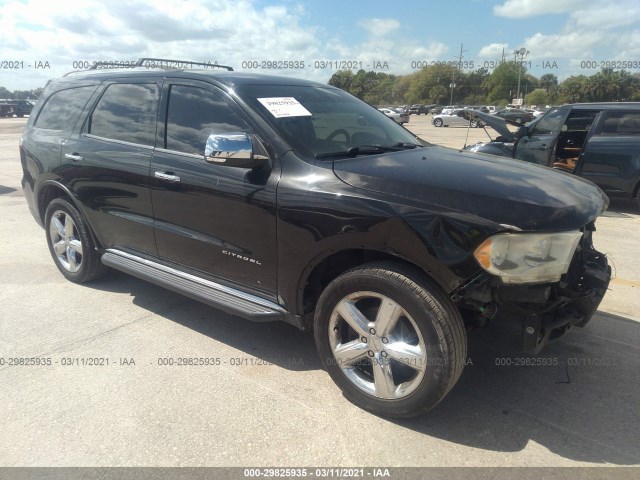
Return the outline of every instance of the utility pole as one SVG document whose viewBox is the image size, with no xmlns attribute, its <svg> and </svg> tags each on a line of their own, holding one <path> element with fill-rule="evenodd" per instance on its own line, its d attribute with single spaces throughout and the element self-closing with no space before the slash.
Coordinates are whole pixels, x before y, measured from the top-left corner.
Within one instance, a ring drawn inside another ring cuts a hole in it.
<svg viewBox="0 0 640 480">
<path fill-rule="evenodd" d="M 520 58 L 520 62 L 518 65 L 518 79 L 517 94 L 517 98 L 520 99 L 520 87 L 522 67 L 522 63 L 527 56 L 530 52 L 523 47 L 518 50 L 514 50 L 514 55 L 515 59 Z"/>
<path fill-rule="evenodd" d="M 455 81 L 455 73 L 456 69 L 454 67 L 452 70 L 452 77 L 450 85 L 451 90 L 450 101 L 450 105 L 453 105 L 453 94 L 455 86 L 456 86 Z M 463 50 L 463 43 L 461 43 L 460 51 L 457 64 L 460 71 L 462 70 L 462 64 L 463 52 L 465 52 L 468 50 Z"/>
</svg>

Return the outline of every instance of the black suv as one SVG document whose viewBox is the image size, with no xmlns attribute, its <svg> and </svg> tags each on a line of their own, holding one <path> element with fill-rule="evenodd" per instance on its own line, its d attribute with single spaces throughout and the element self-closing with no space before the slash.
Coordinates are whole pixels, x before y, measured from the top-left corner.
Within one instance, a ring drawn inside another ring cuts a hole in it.
<svg viewBox="0 0 640 480">
<path fill-rule="evenodd" d="M 501 136 L 494 141 L 472 145 L 466 148 L 471 151 L 511 157 L 566 171 L 584 177 L 599 186 L 608 196 L 636 200 L 640 207 L 640 102 L 570 104 L 551 109 L 543 116 L 524 126 L 513 133 L 495 117 L 474 113 L 482 121 L 493 127 Z"/>
<path fill-rule="evenodd" d="M 33 216 L 44 228 L 51 255 L 60 272 L 72 282 L 86 282 L 103 273 L 107 265 L 254 321 L 284 320 L 304 330 L 313 330 L 322 363 L 348 399 L 366 409 L 382 415 L 404 417 L 423 413 L 436 405 L 457 382 L 467 358 L 467 331 L 485 324 L 499 312 L 521 322 L 524 350 L 535 353 L 549 340 L 589 321 L 608 287 L 609 269 L 605 256 L 594 249 L 591 239 L 595 220 L 608 206 L 608 198 L 592 183 L 538 166 L 429 145 L 362 101 L 332 86 L 297 79 L 203 69 L 138 69 L 73 73 L 48 83 L 27 124 L 20 146 L 24 191 Z"/>
</svg>

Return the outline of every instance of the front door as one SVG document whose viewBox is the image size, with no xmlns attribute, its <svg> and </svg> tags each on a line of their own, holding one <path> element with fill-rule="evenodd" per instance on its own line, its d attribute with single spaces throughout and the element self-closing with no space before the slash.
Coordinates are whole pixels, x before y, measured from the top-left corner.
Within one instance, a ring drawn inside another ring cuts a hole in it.
<svg viewBox="0 0 640 480">
<path fill-rule="evenodd" d="M 216 165 L 204 161 L 204 150 L 209 134 L 240 132 L 255 133 L 250 121 L 227 94 L 209 84 L 178 79 L 167 79 L 163 88 L 163 98 L 159 130 L 161 138 L 152 158 L 151 175 L 153 184 L 152 197 L 158 253 L 163 260 L 216 277 L 230 284 L 240 286 L 272 300 L 276 300 L 276 188 L 280 173 L 275 169 L 256 171 L 250 169 Z"/>
</svg>

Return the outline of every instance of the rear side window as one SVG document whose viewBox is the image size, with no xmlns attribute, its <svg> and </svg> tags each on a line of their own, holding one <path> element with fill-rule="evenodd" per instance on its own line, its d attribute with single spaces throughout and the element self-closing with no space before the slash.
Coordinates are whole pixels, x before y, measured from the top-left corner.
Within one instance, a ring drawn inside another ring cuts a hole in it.
<svg viewBox="0 0 640 480">
<path fill-rule="evenodd" d="M 154 83 L 147 84 L 112 84 L 108 86 L 92 113 L 87 130 L 90 134 L 106 138 L 150 146 L 154 145 L 157 109 L 158 103 L 158 86 Z"/>
<path fill-rule="evenodd" d="M 42 108 L 35 123 L 35 127 L 44 129 L 57 130 L 63 130 L 72 128 L 93 92 L 94 92 L 97 86 L 84 86 L 82 87 L 72 88 L 59 91 L 50 96 Z"/>
<path fill-rule="evenodd" d="M 606 113 L 606 117 L 602 123 L 598 134 L 611 135 L 640 135 L 640 111 L 611 111 Z"/>
<path fill-rule="evenodd" d="M 213 133 L 227 133 L 248 131 L 249 127 L 238 115 L 232 106 L 219 94 L 197 87 L 181 85 L 171 85 L 170 89 L 165 140 L 165 148 L 171 150 L 203 156 L 208 136 Z"/>
</svg>

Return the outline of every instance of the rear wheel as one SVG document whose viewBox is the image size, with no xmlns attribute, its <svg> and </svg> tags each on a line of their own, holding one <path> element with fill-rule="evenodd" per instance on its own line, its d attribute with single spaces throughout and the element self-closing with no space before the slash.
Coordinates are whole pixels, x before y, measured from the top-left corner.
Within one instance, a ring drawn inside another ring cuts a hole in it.
<svg viewBox="0 0 640 480">
<path fill-rule="evenodd" d="M 442 127 L 443 123 L 443 120 L 439 118 L 438 118 L 434 120 L 434 125 L 437 127 Z"/>
<path fill-rule="evenodd" d="M 106 271 L 106 267 L 101 263 L 100 258 L 86 224 L 77 209 L 65 200 L 58 198 L 51 201 L 47 208 L 45 215 L 45 223 L 47 234 L 47 240 L 50 252 L 57 267 L 68 280 L 78 283 L 83 283 L 98 277 Z"/>
<path fill-rule="evenodd" d="M 388 417 L 409 417 L 422 414 L 434 407 L 450 390 L 457 381 L 462 371 L 467 350 L 465 330 L 459 312 L 446 296 L 417 272 L 395 263 L 381 263 L 361 266 L 342 275 L 328 285 L 319 299 L 314 322 L 316 344 L 325 368 L 348 400 L 368 411 Z"/>
</svg>

